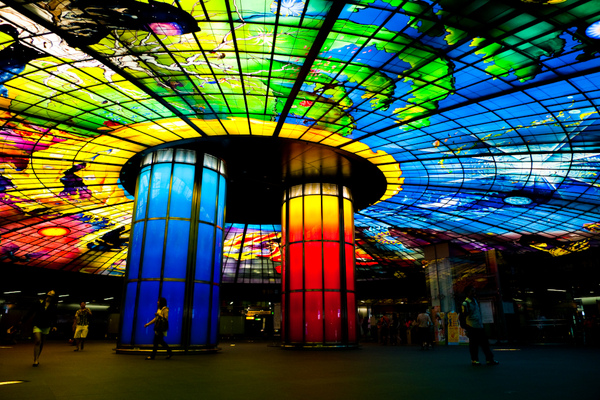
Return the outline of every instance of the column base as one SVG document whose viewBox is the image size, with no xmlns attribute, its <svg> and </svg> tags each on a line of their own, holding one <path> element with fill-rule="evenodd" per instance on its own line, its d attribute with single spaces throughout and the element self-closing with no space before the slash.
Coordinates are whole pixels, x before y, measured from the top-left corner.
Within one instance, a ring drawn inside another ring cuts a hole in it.
<svg viewBox="0 0 600 400">
<path fill-rule="evenodd" d="M 201 346 L 193 347 L 186 349 L 170 346 L 171 351 L 176 355 L 197 354 L 204 354 L 215 353 L 221 351 L 221 348 L 216 346 Z M 113 349 L 117 354 L 125 354 L 138 355 L 151 353 L 153 347 L 151 344 L 146 346 L 124 346 Z M 165 355 L 168 353 L 160 347 L 156 354 L 160 355 Z"/>
<path fill-rule="evenodd" d="M 342 350 L 357 349 L 360 347 L 359 344 L 338 344 L 308 343 L 299 343 L 295 344 L 281 344 L 282 349 L 291 350 L 304 350 L 302 349 L 311 350 Z"/>
</svg>

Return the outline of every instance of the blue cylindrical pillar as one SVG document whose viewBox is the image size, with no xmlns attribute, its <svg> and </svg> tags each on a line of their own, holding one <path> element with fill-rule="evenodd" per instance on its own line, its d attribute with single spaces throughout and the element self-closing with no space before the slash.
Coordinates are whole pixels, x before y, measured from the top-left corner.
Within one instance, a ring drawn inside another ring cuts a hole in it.
<svg viewBox="0 0 600 400">
<path fill-rule="evenodd" d="M 225 163 L 216 157 L 186 149 L 162 149 L 148 154 L 142 160 L 136 186 L 135 203 L 132 219 L 121 328 L 117 350 L 123 352 L 141 349 L 151 346 L 153 341 L 153 327 L 144 328 L 144 324 L 154 317 L 159 296 L 166 298 L 169 309 L 169 330 L 166 340 L 169 345 L 186 351 L 216 349 L 218 341 L 219 301 L 226 187 Z"/>
</svg>

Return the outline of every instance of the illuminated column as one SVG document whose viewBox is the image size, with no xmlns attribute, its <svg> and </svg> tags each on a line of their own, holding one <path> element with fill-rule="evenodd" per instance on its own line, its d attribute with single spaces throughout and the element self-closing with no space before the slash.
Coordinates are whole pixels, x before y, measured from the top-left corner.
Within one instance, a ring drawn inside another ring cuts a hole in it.
<svg viewBox="0 0 600 400">
<path fill-rule="evenodd" d="M 118 351 L 125 352 L 153 345 L 153 326 L 144 329 L 144 324 L 152 319 L 157 309 L 157 301 L 160 296 L 166 298 L 169 309 L 169 329 L 166 341 L 173 348 L 187 350 L 207 350 L 216 349 L 219 317 L 219 301 L 226 183 L 224 162 L 212 156 L 185 149 L 164 149 L 147 154 L 142 160 L 136 186 L 135 204 L 130 237 L 125 291 Z"/>
<path fill-rule="evenodd" d="M 354 235 L 353 204 L 349 189 L 333 184 L 312 183 L 292 187 L 285 192 L 282 215 L 283 284 L 283 345 L 290 347 L 353 347 L 358 345 L 357 331 L 354 271 L 355 260 L 354 253 Z"/>
</svg>

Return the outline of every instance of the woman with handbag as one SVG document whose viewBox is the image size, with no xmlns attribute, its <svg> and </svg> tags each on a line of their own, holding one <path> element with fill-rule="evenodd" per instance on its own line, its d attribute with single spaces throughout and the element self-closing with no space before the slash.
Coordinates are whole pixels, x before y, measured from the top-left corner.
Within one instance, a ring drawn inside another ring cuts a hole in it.
<svg viewBox="0 0 600 400">
<path fill-rule="evenodd" d="M 158 309 L 154 318 L 143 326 L 148 327 L 149 325 L 154 324 L 154 337 L 152 354 L 145 359 L 148 360 L 154 360 L 159 344 L 168 350 L 166 359 L 170 359 L 172 356 L 172 352 L 165 340 L 165 336 L 167 335 L 168 327 L 168 316 L 169 310 L 167 307 L 167 302 L 164 297 L 160 297 L 158 301 Z"/>
</svg>

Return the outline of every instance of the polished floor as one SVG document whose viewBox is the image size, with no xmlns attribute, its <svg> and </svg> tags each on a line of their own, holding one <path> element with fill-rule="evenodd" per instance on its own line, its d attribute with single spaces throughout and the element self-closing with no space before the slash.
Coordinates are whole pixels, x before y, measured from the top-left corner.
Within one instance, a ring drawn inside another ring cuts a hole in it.
<svg viewBox="0 0 600 400">
<path fill-rule="evenodd" d="M 448 400 L 469 399 L 600 400 L 599 375 L 600 349 L 553 346 L 509 347 L 494 347 L 496 358 L 502 363 L 497 366 L 471 367 L 467 348 L 463 346 L 440 347 L 429 351 L 421 351 L 415 347 L 386 347 L 367 343 L 357 350 L 335 351 L 306 351 L 284 350 L 270 343 L 254 342 L 221 343 L 222 350 L 217 354 L 174 357 L 169 361 L 162 356 L 151 362 L 138 355 L 118 355 L 113 352 L 114 342 L 89 341 L 83 352 L 74 352 L 72 347 L 62 342 L 47 342 L 38 368 L 32 367 L 32 345 L 28 343 L 0 347 L 0 381 L 25 381 L 21 383 L 0 385 L 0 400 L 69 400 L 124 399 L 128 400 L 215 399 L 389 399 Z"/>
</svg>

